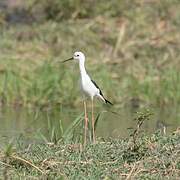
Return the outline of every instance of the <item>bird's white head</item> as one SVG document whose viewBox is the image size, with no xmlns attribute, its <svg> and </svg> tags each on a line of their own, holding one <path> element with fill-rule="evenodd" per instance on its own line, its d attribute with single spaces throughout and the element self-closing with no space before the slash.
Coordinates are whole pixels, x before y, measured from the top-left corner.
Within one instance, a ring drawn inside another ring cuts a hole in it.
<svg viewBox="0 0 180 180">
<path fill-rule="evenodd" d="M 80 63 L 81 65 L 85 60 L 85 56 L 82 52 L 78 52 L 78 51 L 74 53 L 73 57 L 70 58 L 66 60 L 62 61 L 63 63 L 67 61 L 74 60 L 78 60 Z"/>
<path fill-rule="evenodd" d="M 74 53 L 73 58 L 74 60 L 85 61 L 85 56 L 82 52 L 78 52 L 78 51 Z"/>
</svg>

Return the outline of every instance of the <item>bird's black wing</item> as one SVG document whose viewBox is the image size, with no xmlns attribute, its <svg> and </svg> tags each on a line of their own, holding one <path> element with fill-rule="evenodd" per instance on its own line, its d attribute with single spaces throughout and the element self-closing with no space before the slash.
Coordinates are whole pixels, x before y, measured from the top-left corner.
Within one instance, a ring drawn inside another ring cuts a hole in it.
<svg viewBox="0 0 180 180">
<path fill-rule="evenodd" d="M 97 90 L 98 88 L 99 90 L 100 95 L 104 98 L 106 105 L 108 103 L 112 105 L 114 105 L 112 103 L 105 98 L 101 90 L 94 80 L 91 79 L 92 83 L 96 86 Z"/>
<path fill-rule="evenodd" d="M 99 89 L 100 94 L 104 99 L 104 97 L 101 90 L 94 80 L 91 79 L 92 83 L 95 85 L 97 89 Z"/>
</svg>

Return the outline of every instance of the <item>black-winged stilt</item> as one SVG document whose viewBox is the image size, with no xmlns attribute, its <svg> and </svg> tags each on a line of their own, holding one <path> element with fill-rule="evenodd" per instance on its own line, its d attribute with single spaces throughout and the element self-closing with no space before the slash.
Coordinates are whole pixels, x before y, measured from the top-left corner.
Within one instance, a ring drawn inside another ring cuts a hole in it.
<svg viewBox="0 0 180 180">
<path fill-rule="evenodd" d="M 79 66 L 81 78 L 81 88 L 84 94 L 90 96 L 91 100 L 92 119 L 92 123 L 93 139 L 94 144 L 96 140 L 95 137 L 95 131 L 94 122 L 95 124 L 94 117 L 94 110 L 93 101 L 94 97 L 99 97 L 103 102 L 107 104 L 107 103 L 113 105 L 113 104 L 104 97 L 102 92 L 100 88 L 97 85 L 89 76 L 86 71 L 85 66 L 85 55 L 81 52 L 75 52 L 73 56 L 74 57 L 72 57 L 68 59 L 63 61 L 64 62 L 70 61 L 71 60 L 75 60 L 79 62 Z M 85 122 L 85 129 L 84 140 L 84 144 L 86 144 L 86 136 L 87 136 L 88 120 L 87 113 L 86 102 L 84 98 L 84 104 Z"/>
</svg>

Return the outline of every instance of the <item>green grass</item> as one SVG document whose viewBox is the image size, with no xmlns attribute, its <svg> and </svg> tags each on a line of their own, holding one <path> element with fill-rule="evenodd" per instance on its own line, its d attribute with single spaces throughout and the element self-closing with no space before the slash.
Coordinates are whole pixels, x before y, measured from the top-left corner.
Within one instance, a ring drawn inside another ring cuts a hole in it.
<svg viewBox="0 0 180 180">
<path fill-rule="evenodd" d="M 37 137 L 32 140 L 22 135 L 9 141 L 9 143 L 1 144 L 0 151 L 0 178 L 5 179 L 76 179 L 154 179 L 177 179 L 180 175 L 180 165 L 179 150 L 180 146 L 179 142 L 180 138 L 180 131 L 179 129 L 168 135 L 162 131 L 158 131 L 152 134 L 148 135 L 143 132 L 143 125 L 145 121 L 150 120 L 151 113 L 147 110 L 142 112 L 137 112 L 135 119 L 136 125 L 132 130 L 131 128 L 130 136 L 124 139 L 120 138 L 108 138 L 106 139 L 98 138 L 96 144 L 89 143 L 84 147 L 82 144 L 82 133 L 77 133 L 78 126 L 80 125 L 82 119 L 82 115 L 75 119 L 69 127 L 64 131 L 61 123 L 59 122 L 61 137 L 57 137 L 57 125 L 53 126 L 50 121 L 48 124 L 50 133 L 49 138 L 42 136 Z"/>
<path fill-rule="evenodd" d="M 94 145 L 89 143 L 84 149 L 81 144 L 68 144 L 60 142 L 58 144 L 48 143 L 36 143 L 34 142 L 26 144 L 23 137 L 13 143 L 17 145 L 10 144 L 6 149 L 0 151 L 0 177 L 3 178 L 23 179 L 21 178 L 40 179 L 46 178 L 51 179 L 124 179 L 128 178 L 145 179 L 177 179 L 180 175 L 179 143 L 180 135 L 179 130 L 167 136 L 160 133 L 156 133 L 149 136 L 143 135 L 137 139 L 138 148 L 134 149 L 133 146 L 133 142 L 131 138 L 124 139 L 110 139 L 106 140 L 98 139 L 98 143 Z"/>
</svg>

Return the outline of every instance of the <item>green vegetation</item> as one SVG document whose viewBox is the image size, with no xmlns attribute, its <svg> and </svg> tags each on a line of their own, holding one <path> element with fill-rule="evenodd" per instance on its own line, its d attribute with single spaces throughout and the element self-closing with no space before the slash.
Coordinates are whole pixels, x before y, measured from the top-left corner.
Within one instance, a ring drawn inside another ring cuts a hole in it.
<svg viewBox="0 0 180 180">
<path fill-rule="evenodd" d="M 9 179 L 24 179 L 22 178 L 31 179 L 120 179 L 129 179 L 133 178 L 140 179 L 177 179 L 180 175 L 180 163 L 179 152 L 180 146 L 179 142 L 180 138 L 180 133 L 179 129 L 169 135 L 164 134 L 164 132 L 159 131 L 154 134 L 148 135 L 142 132 L 142 126 L 145 121 L 150 120 L 151 113 L 148 111 L 137 113 L 137 117 L 134 119 L 136 123 L 136 127 L 131 130 L 130 137 L 123 139 L 114 139 L 110 138 L 105 140 L 98 138 L 97 144 L 92 144 L 88 143 L 84 148 L 81 142 L 82 133 L 77 134 L 78 125 L 81 120 L 81 116 L 74 120 L 66 131 L 61 130 L 62 136 L 57 139 L 55 129 L 50 124 L 49 126 L 51 134 L 49 140 L 41 136 L 33 140 L 24 136 L 14 139 L 0 148 L 0 178 Z M 62 124 L 59 129 L 63 129 Z"/>
<path fill-rule="evenodd" d="M 135 100 L 141 104 L 152 104 L 160 106 L 167 104 L 179 105 L 180 99 L 180 68 L 179 64 L 180 54 L 179 48 L 180 44 L 179 31 L 180 25 L 179 20 L 180 18 L 178 1 L 159 1 L 150 3 L 135 1 L 131 3 L 128 1 L 118 1 L 114 0 L 107 3 L 99 1 L 94 7 L 92 12 L 88 9 L 90 1 L 84 2 L 85 9 L 79 10 L 81 1 L 52 1 L 60 4 L 56 6 L 52 3 L 48 3 L 51 9 L 56 7 L 62 16 L 58 15 L 54 12 L 50 13 L 52 18 L 46 18 L 38 24 L 38 16 L 32 24 L 23 24 L 9 25 L 5 23 L 1 25 L 0 36 L 0 88 L 1 102 L 10 104 L 51 106 L 56 104 L 71 105 L 78 105 L 80 101 L 77 83 L 78 75 L 78 67 L 72 63 L 64 65 L 57 62 L 69 57 L 76 50 L 80 50 L 86 53 L 88 70 L 91 75 L 104 90 L 106 96 L 110 97 L 115 104 L 125 104 Z M 39 3 L 32 3 L 35 1 L 28 1 L 30 2 L 22 8 L 27 8 L 30 14 L 31 10 L 37 10 L 40 14 Z M 113 11 L 105 11 L 110 7 L 114 7 Z M 40 7 L 45 9 L 47 4 Z M 116 86 L 116 90 L 111 88 Z"/>
<path fill-rule="evenodd" d="M 134 148 L 132 139 L 128 139 L 124 140 L 120 139 L 109 139 L 105 141 L 99 139 L 97 145 L 90 144 L 84 149 L 81 144 L 66 144 L 60 141 L 58 144 L 48 143 L 37 143 L 33 142 L 25 145 L 26 140 L 24 138 L 20 138 L 14 147 L 11 143 L 5 150 L 0 150 L 0 178 L 20 179 L 24 178 L 28 179 L 41 179 L 45 178 L 52 179 L 120 179 L 118 178 L 129 179 L 133 178 L 140 179 L 177 179 L 180 175 L 179 143 L 180 137 L 180 132 L 177 131 L 168 136 L 157 133 L 150 136 L 144 135 L 137 138 L 136 143 L 138 144 L 138 148 Z"/>
</svg>

